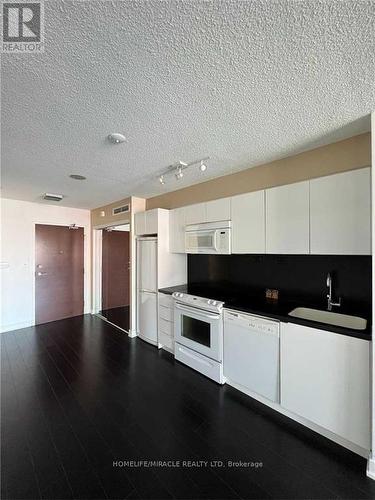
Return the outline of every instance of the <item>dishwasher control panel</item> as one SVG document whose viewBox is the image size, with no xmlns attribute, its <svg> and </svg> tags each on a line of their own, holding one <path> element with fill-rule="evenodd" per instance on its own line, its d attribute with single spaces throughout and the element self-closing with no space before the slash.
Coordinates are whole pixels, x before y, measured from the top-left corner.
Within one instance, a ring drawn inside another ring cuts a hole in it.
<svg viewBox="0 0 375 500">
<path fill-rule="evenodd" d="M 228 310 L 225 310 L 224 315 L 224 321 L 235 322 L 242 325 L 242 326 L 261 333 L 266 333 L 278 335 L 279 333 L 279 322 L 266 319 L 262 317 L 250 315 L 250 314 Z"/>
</svg>

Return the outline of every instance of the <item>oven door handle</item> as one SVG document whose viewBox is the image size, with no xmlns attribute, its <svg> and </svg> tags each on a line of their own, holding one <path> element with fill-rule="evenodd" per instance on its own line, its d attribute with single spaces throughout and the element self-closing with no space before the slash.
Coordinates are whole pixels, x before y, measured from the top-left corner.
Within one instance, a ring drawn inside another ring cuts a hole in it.
<svg viewBox="0 0 375 500">
<path fill-rule="evenodd" d="M 222 317 L 219 315 L 211 314 L 207 314 L 203 311 L 198 310 L 194 308 L 192 308 L 188 306 L 183 306 L 177 303 L 176 302 L 175 307 L 178 309 L 183 311 L 192 313 L 203 317 L 209 319 L 219 319 Z"/>
</svg>

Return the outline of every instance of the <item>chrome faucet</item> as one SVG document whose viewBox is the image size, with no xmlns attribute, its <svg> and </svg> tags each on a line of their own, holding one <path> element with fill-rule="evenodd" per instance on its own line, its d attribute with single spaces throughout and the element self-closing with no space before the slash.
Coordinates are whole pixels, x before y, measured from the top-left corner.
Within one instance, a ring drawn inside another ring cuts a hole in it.
<svg viewBox="0 0 375 500">
<path fill-rule="evenodd" d="M 338 302 L 336 302 L 336 303 L 332 301 L 332 278 L 331 273 L 328 273 L 327 276 L 327 285 L 328 289 L 327 298 L 328 301 L 327 306 L 328 311 L 332 311 L 332 307 L 335 306 L 339 307 L 340 305 L 341 307 L 341 297 L 338 298 Z"/>
</svg>

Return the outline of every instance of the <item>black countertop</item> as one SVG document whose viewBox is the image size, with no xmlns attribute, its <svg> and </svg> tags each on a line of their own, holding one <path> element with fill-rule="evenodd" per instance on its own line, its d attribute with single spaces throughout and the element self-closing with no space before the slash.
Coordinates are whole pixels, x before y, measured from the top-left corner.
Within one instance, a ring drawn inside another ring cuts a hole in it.
<svg viewBox="0 0 375 500">
<path fill-rule="evenodd" d="M 185 293 L 210 299 L 222 301 L 225 303 L 224 307 L 230 309 L 249 313 L 273 319 L 283 322 L 287 322 L 328 331 L 370 341 L 371 339 L 371 325 L 369 319 L 366 317 L 368 325 L 366 330 L 358 330 L 306 320 L 289 316 L 288 313 L 298 307 L 308 307 L 323 310 L 325 309 L 325 305 L 316 301 L 301 299 L 285 298 L 276 302 L 267 299 L 258 293 L 235 290 L 231 287 L 225 286 L 217 286 L 210 284 L 183 284 L 167 288 L 159 289 L 160 293 L 171 294 L 175 292 Z M 364 317 L 352 311 L 346 311 L 342 308 L 337 312 Z"/>
</svg>

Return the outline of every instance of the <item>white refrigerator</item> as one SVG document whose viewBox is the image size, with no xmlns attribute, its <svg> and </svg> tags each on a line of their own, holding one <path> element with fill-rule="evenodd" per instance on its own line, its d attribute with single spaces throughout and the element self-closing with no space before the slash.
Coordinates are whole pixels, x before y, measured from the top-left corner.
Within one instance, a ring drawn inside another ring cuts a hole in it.
<svg viewBox="0 0 375 500">
<path fill-rule="evenodd" d="M 137 239 L 137 332 L 139 337 L 148 342 L 154 345 L 158 345 L 157 324 L 157 268 L 157 238 L 153 237 L 141 237 Z"/>
</svg>

